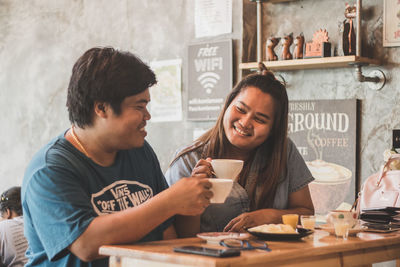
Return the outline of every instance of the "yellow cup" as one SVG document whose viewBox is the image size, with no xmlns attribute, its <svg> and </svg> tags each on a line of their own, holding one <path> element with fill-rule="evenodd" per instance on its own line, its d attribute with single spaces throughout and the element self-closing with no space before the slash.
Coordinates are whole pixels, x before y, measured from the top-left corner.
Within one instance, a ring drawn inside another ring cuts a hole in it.
<svg viewBox="0 0 400 267">
<path fill-rule="evenodd" d="M 340 237 L 341 237 L 345 240 L 347 240 L 349 232 L 350 226 L 350 225 L 347 221 L 343 220 L 335 220 L 334 223 L 335 234 L 337 239 Z"/>
<path fill-rule="evenodd" d="M 282 215 L 282 220 L 283 224 L 285 224 L 289 225 L 294 229 L 298 228 L 297 227 L 299 215 L 297 214 L 284 214 L 286 215 Z"/>
<path fill-rule="evenodd" d="M 313 215 L 301 215 L 300 217 L 300 221 L 303 228 L 308 229 L 314 230 L 316 221 L 316 217 Z"/>
</svg>

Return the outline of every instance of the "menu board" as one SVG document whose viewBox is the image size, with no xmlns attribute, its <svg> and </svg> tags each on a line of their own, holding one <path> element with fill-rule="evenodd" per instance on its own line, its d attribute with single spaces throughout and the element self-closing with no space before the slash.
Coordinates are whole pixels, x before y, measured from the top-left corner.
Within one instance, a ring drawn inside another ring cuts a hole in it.
<svg viewBox="0 0 400 267">
<path fill-rule="evenodd" d="M 225 41 L 212 42 L 190 45 L 188 49 L 188 99 L 187 103 L 188 109 L 188 120 L 215 120 L 221 111 L 226 97 L 232 88 L 232 40 L 223 40 Z"/>
<path fill-rule="evenodd" d="M 352 99 L 348 100 L 311 100 L 289 101 L 289 116 L 288 131 L 289 137 L 293 140 L 304 159 L 313 176 L 316 180 L 309 184 L 311 195 L 313 201 L 316 215 L 326 214 L 331 210 L 337 209 L 341 205 L 352 205 L 354 201 L 357 190 L 356 154 L 357 146 L 357 99 Z"/>
</svg>

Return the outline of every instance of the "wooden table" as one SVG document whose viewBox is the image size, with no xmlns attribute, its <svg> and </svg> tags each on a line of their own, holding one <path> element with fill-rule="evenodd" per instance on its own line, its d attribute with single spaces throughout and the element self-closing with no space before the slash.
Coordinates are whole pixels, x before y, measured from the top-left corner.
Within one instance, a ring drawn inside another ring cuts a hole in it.
<svg viewBox="0 0 400 267">
<path fill-rule="evenodd" d="M 259 250 L 253 251 L 242 251 L 241 256 L 228 258 L 218 258 L 173 252 L 173 247 L 188 245 L 195 245 L 216 248 L 223 248 L 218 245 L 211 245 L 198 238 L 189 238 L 160 241 L 131 245 L 118 245 L 102 246 L 99 254 L 110 256 L 110 266 L 116 267 L 129 266 L 283 266 L 321 266 L 325 267 L 334 266 L 369 266 L 373 263 L 391 260 L 400 258 L 400 233 L 380 234 L 363 232 L 356 235 L 358 236 L 349 237 L 347 241 L 339 239 L 324 231 L 316 230 L 314 235 L 298 241 L 266 241 L 273 251 L 267 252 Z M 397 259 L 397 266 L 400 266 L 399 261 Z"/>
</svg>

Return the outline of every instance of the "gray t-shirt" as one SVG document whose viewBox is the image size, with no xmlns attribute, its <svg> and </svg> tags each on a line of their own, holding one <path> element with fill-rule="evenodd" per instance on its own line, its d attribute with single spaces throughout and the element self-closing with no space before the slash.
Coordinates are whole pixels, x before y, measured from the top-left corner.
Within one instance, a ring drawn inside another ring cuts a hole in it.
<svg viewBox="0 0 400 267">
<path fill-rule="evenodd" d="M 23 232 L 23 217 L 19 216 L 11 219 L 0 221 L 0 266 L 23 266 L 27 261 L 25 254 L 28 244 Z"/>
<path fill-rule="evenodd" d="M 247 190 L 236 182 L 234 182 L 233 188 L 224 204 L 212 204 L 205 210 L 201 216 L 201 232 L 218 232 L 222 231 L 229 221 L 241 214 L 249 211 L 249 200 Z M 289 194 L 299 190 L 314 180 L 302 157 L 298 151 L 294 143 L 288 138 L 288 161 L 286 175 L 280 179 L 277 189 L 272 207 L 276 209 L 288 209 L 288 204 Z M 186 153 L 177 159 L 170 167 L 165 174 L 166 180 L 170 186 L 183 177 L 190 177 L 193 169 L 198 161 L 204 157 L 205 145 L 190 152 Z M 254 162 L 250 169 L 248 181 L 252 182 L 259 168 Z M 258 189 L 255 195 L 259 195 Z M 180 154 L 180 149 L 176 154 Z M 250 187 L 246 185 L 247 189 Z M 256 155 L 261 157 L 261 155 Z"/>
</svg>

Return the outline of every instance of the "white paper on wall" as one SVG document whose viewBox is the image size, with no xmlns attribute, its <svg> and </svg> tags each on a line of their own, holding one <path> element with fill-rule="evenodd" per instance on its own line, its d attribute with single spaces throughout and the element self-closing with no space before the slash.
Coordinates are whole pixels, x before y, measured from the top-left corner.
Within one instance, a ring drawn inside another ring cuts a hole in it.
<svg viewBox="0 0 400 267">
<path fill-rule="evenodd" d="M 232 31 L 232 0 L 195 0 L 195 37 L 198 38 L 208 36 L 214 36 L 222 34 L 231 33 Z"/>
</svg>

